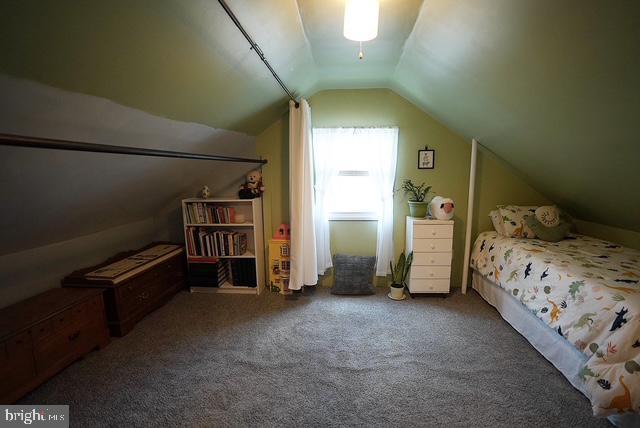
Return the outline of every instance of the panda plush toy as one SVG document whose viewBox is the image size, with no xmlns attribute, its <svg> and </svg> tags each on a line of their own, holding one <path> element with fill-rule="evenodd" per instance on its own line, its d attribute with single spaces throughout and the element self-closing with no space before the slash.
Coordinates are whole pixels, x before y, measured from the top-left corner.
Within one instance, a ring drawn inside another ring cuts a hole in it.
<svg viewBox="0 0 640 428">
<path fill-rule="evenodd" d="M 440 220 L 451 220 L 454 216 L 454 203 L 452 199 L 439 196 L 435 196 L 429 204 L 429 213 L 430 217 Z"/>
</svg>

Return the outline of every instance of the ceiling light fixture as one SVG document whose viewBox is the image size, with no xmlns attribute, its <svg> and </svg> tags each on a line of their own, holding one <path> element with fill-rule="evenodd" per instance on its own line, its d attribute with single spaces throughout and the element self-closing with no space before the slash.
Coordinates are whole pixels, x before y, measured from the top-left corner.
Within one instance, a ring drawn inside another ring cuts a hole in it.
<svg viewBox="0 0 640 428">
<path fill-rule="evenodd" d="M 360 42 L 359 59 L 363 59 L 364 55 L 362 49 L 362 42 L 373 40 L 377 37 L 378 31 L 379 5 L 378 0 L 346 0 L 344 20 L 344 29 L 343 33 L 345 38 L 351 40 Z"/>
</svg>

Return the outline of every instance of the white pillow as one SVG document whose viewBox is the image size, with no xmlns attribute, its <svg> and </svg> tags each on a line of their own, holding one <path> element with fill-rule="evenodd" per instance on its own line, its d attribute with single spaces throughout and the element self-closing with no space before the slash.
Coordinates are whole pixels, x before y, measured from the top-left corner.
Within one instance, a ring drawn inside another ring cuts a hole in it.
<svg viewBox="0 0 640 428">
<path fill-rule="evenodd" d="M 488 214 L 491 219 L 493 226 L 495 230 L 499 235 L 506 236 L 506 234 L 504 224 L 498 210 L 493 210 Z"/>
</svg>

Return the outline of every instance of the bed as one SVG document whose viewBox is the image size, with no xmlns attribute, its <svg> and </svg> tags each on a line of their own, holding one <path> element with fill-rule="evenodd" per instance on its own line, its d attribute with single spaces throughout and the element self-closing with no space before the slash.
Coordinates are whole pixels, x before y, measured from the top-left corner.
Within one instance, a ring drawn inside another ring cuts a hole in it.
<svg viewBox="0 0 640 428">
<path fill-rule="evenodd" d="M 594 415 L 607 418 L 618 427 L 640 426 L 640 301 L 640 251 L 630 249 L 605 241 L 581 235 L 571 234 L 567 239 L 554 243 L 533 239 L 509 238 L 494 232 L 483 232 L 476 241 L 471 256 L 472 280 L 473 288 L 486 300 L 547 359 L 558 368 L 569 381 L 591 401 Z"/>
</svg>

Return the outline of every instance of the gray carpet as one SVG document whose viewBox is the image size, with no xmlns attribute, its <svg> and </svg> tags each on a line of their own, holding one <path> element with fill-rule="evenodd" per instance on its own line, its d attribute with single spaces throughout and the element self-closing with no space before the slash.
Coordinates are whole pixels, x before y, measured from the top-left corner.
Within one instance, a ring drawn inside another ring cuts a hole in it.
<svg viewBox="0 0 640 428">
<path fill-rule="evenodd" d="M 609 426 L 606 420 L 593 419 L 588 401 L 577 391 L 485 302 L 474 291 L 466 296 L 457 293 L 446 299 L 431 297 L 395 302 L 385 297 L 381 288 L 372 296 L 347 297 L 330 295 L 327 288 L 291 301 L 270 293 L 257 297 L 179 293 L 172 301 L 143 320 L 130 334 L 79 361 L 26 397 L 23 403 L 70 404 L 72 426 L 382 426 L 556 426 Z"/>
</svg>

